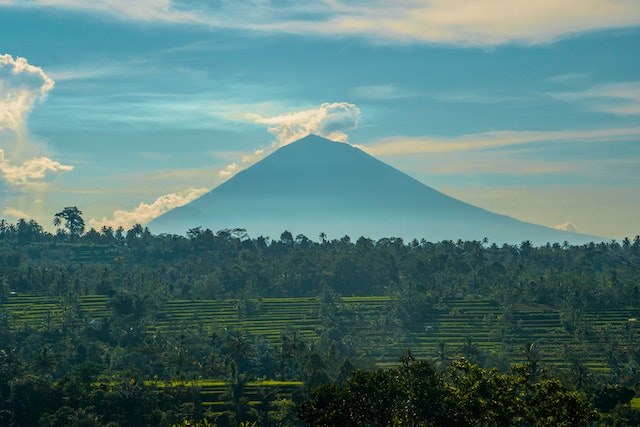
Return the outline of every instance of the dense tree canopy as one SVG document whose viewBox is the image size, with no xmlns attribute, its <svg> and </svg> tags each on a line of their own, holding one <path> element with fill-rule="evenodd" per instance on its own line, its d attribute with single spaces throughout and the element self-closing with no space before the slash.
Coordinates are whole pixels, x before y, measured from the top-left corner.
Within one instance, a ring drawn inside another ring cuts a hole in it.
<svg viewBox="0 0 640 427">
<path fill-rule="evenodd" d="M 444 372 L 436 371 L 427 361 L 416 361 L 409 355 L 404 358 L 400 367 L 396 369 L 377 370 L 372 372 L 357 371 L 342 385 L 331 384 L 320 387 L 313 391 L 310 399 L 298 406 L 299 417 L 311 426 L 320 427 L 346 427 L 367 426 L 378 427 L 401 426 L 423 427 L 432 426 L 511 426 L 516 425 L 565 427 L 586 425 L 599 417 L 584 396 L 569 390 L 558 381 L 546 379 L 534 383 L 526 373 L 528 369 L 516 368 L 513 374 L 503 374 L 494 369 L 487 371 L 463 359 L 456 361 Z"/>
</svg>

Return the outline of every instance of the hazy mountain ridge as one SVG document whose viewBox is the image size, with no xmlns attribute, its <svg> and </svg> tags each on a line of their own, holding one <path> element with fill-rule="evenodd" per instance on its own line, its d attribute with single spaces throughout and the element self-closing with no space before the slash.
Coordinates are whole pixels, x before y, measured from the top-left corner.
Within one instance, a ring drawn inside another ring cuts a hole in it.
<svg viewBox="0 0 640 427">
<path fill-rule="evenodd" d="M 251 236 L 266 236 L 277 237 L 285 230 L 314 239 L 323 232 L 332 237 L 401 237 L 408 240 L 424 238 L 429 241 L 452 240 L 481 240 L 486 237 L 492 242 L 511 243 L 529 240 L 537 244 L 568 241 L 576 244 L 604 240 L 597 237 L 567 232 L 524 222 L 476 207 L 443 194 L 352 146 L 310 135 L 278 150 L 187 205 L 170 211 L 152 221 L 149 226 L 153 232 L 183 234 L 190 228 L 199 226 L 216 230 L 227 228 L 245 228 Z"/>
</svg>

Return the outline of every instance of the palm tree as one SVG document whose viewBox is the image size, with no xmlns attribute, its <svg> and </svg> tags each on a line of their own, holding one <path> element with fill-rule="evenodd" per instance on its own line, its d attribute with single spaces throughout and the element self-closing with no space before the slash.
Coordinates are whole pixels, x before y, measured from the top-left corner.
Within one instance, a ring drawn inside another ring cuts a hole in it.
<svg viewBox="0 0 640 427">
<path fill-rule="evenodd" d="M 473 342 L 472 337 L 466 337 L 464 342 L 459 349 L 459 353 L 472 363 L 478 363 L 481 355 L 480 349 L 477 343 Z"/>
<path fill-rule="evenodd" d="M 7 376 L 9 378 L 14 378 L 19 374 L 23 364 L 17 354 L 17 349 L 14 347 L 12 347 L 7 350 L 0 350 L 0 373 Z"/>
<path fill-rule="evenodd" d="M 527 365 L 529 369 L 529 373 L 531 377 L 531 381 L 535 382 L 537 377 L 539 356 L 535 343 L 531 342 L 527 342 L 524 346 L 523 344 L 522 353 L 525 358 Z"/>
<path fill-rule="evenodd" d="M 82 212 L 76 207 L 65 207 L 63 211 L 59 212 L 54 215 L 53 223 L 57 228 L 64 223 L 64 226 L 67 230 L 71 238 L 79 236 L 85 231 L 85 224 L 82 216 Z"/>
<path fill-rule="evenodd" d="M 41 377 L 44 377 L 46 372 L 55 368 L 55 357 L 47 346 L 44 346 L 38 354 L 32 364 L 32 368 L 40 371 Z"/>
<path fill-rule="evenodd" d="M 446 351 L 446 342 L 443 340 L 439 340 L 437 343 L 437 358 L 440 365 L 442 367 L 446 366 L 448 364 L 450 359 Z"/>
<path fill-rule="evenodd" d="M 249 364 L 252 354 L 252 345 L 245 333 L 241 330 L 236 329 L 229 337 L 229 341 L 227 343 L 227 358 L 233 360 L 240 371 L 244 372 L 249 368 Z"/>
</svg>

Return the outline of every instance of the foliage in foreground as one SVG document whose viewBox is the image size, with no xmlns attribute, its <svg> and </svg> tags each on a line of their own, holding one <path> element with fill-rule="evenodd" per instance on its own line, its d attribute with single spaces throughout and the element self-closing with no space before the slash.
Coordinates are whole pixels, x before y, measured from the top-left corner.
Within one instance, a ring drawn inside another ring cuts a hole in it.
<svg viewBox="0 0 640 427">
<path fill-rule="evenodd" d="M 515 368 L 511 374 L 503 374 L 494 369 L 485 370 L 463 359 L 453 362 L 445 372 L 438 372 L 427 361 L 416 361 L 409 355 L 404 357 L 399 368 L 367 372 L 358 370 L 342 385 L 330 384 L 319 387 L 312 392 L 311 398 L 298 407 L 298 416 L 310 426 L 322 427 L 379 426 L 411 426 L 418 427 L 451 425 L 462 426 L 509 426 L 516 425 L 539 426 L 583 426 L 599 417 L 583 394 L 569 390 L 559 381 L 548 379 L 533 381 L 529 365 L 525 365 Z"/>
</svg>

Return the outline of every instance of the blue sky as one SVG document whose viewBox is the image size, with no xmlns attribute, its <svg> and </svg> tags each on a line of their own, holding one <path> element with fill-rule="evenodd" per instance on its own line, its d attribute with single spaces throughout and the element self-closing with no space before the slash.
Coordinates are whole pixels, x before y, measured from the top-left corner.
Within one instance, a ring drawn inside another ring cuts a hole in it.
<svg viewBox="0 0 640 427">
<path fill-rule="evenodd" d="M 640 2 L 633 0 L 485 0 L 318 1 L 311 4 L 281 0 L 226 1 L 120 0 L 0 0 L 0 216 L 12 222 L 24 216 L 49 227 L 54 214 L 66 206 L 78 206 L 90 226 L 143 224 L 167 210 L 188 202 L 279 147 L 311 132 L 353 144 L 440 191 L 489 210 L 550 227 L 558 226 L 615 239 L 640 235 L 640 29 Z"/>
</svg>

